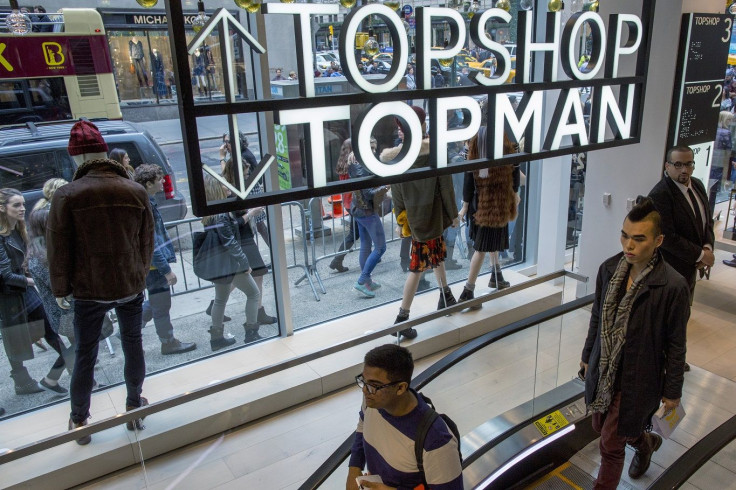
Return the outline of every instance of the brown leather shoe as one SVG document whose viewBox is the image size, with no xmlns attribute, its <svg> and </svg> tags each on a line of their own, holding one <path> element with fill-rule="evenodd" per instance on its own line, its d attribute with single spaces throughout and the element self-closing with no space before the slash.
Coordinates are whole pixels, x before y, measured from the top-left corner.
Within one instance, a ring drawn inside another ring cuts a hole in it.
<svg viewBox="0 0 736 490">
<path fill-rule="evenodd" d="M 644 436 L 645 440 L 641 447 L 635 449 L 636 451 L 629 468 L 628 473 L 629 477 L 633 479 L 637 479 L 644 475 L 649 468 L 653 452 L 659 449 L 662 443 L 662 438 L 658 434 L 652 433 L 645 433 Z"/>
</svg>

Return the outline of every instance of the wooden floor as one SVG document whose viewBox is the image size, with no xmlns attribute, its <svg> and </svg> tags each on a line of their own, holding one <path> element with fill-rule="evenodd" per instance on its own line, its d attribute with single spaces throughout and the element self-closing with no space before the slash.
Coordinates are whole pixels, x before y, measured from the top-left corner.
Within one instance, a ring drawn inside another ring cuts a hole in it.
<svg viewBox="0 0 736 490">
<path fill-rule="evenodd" d="M 296 489 L 355 428 L 361 393 L 357 388 L 348 388 L 311 402 L 145 462 L 145 466 L 132 467 L 79 487 L 87 489 L 170 489 Z M 580 311 L 498 342 L 444 374 L 424 390 L 440 410 L 452 414 L 462 434 L 489 419 L 571 379 L 577 372 L 580 353 L 587 329 L 589 311 Z M 688 361 L 694 367 L 687 380 L 683 400 L 689 410 L 713 410 L 707 424 L 697 424 L 686 418 L 671 441 L 667 441 L 654 457 L 651 475 L 655 475 L 707 431 L 725 419 L 736 405 L 736 345 L 736 269 L 721 265 L 721 260 L 730 258 L 730 253 L 717 252 L 717 265 L 708 281 L 699 281 L 688 331 Z M 736 448 L 733 443 L 725 452 L 717 456 L 692 478 L 687 488 L 713 489 L 736 488 Z M 595 442 L 576 456 L 575 464 L 594 475 L 599 459 Z M 699 391 L 699 382 L 713 374 L 721 377 L 717 396 Z M 344 488 L 345 470 L 337 473 L 323 488 Z M 417 362 L 417 372 L 425 368 L 445 354 L 440 353 Z M 643 488 L 648 480 L 633 481 L 635 488 Z"/>
</svg>

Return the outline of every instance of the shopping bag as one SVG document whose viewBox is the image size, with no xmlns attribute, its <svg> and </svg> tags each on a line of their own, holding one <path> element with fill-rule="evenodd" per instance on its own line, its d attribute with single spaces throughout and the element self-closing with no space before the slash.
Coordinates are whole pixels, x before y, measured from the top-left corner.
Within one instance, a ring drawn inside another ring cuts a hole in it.
<svg viewBox="0 0 736 490">
<path fill-rule="evenodd" d="M 652 422 L 653 430 L 666 439 L 669 439 L 672 433 L 686 415 L 683 405 L 680 403 L 676 408 L 665 414 L 665 405 L 661 405 L 652 417 Z"/>
</svg>

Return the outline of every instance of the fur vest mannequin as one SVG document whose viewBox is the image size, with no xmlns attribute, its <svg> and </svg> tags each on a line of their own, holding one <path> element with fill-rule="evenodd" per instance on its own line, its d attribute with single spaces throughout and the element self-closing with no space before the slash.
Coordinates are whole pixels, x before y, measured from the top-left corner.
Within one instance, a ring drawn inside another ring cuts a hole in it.
<svg viewBox="0 0 736 490">
<path fill-rule="evenodd" d="M 512 164 L 473 171 L 474 180 L 477 198 L 477 209 L 473 217 L 476 224 L 480 226 L 497 228 L 502 227 L 517 217 L 517 210 L 516 194 L 514 190 L 513 176 L 514 168 Z M 504 154 L 514 153 L 513 143 L 504 134 Z M 485 127 L 482 127 L 477 140 L 479 145 L 485 145 Z M 479 149 L 469 148 L 471 155 L 480 153 Z"/>
</svg>

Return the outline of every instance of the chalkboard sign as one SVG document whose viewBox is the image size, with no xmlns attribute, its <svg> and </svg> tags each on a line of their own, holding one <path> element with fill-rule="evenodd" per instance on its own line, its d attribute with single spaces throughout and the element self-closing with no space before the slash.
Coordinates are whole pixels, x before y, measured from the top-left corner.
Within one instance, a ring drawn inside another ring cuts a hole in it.
<svg viewBox="0 0 736 490">
<path fill-rule="evenodd" d="M 723 84 L 733 21 L 731 16 L 723 14 L 704 14 L 690 13 L 683 15 L 681 31 L 668 141 L 670 145 L 694 145 L 715 140 L 723 88 Z"/>
</svg>

